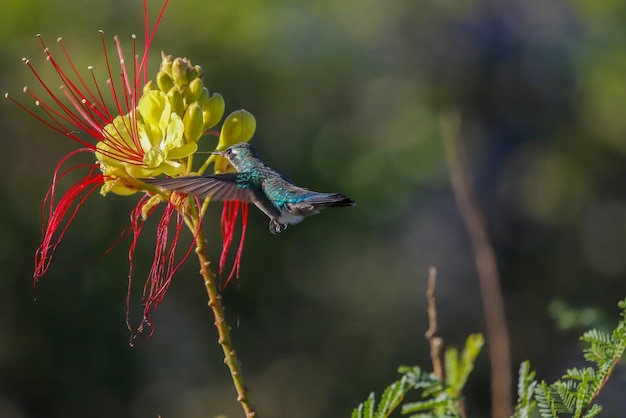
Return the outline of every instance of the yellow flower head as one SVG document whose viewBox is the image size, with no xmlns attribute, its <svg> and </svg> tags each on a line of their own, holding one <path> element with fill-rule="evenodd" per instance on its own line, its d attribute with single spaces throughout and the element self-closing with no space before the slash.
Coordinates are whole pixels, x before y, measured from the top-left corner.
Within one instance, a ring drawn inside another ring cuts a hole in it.
<svg viewBox="0 0 626 418">
<path fill-rule="evenodd" d="M 162 175 L 177 176 L 188 174 L 189 169 L 188 158 L 198 151 L 197 143 L 207 129 L 211 128 L 221 120 L 224 110 L 224 99 L 218 94 L 210 95 L 202 83 L 203 71 L 199 66 L 192 66 L 190 60 L 170 57 L 163 53 L 161 67 L 156 79 L 156 84 L 149 82 L 143 87 L 143 95 L 139 100 L 135 109 L 123 116 L 119 116 L 103 128 L 102 133 L 105 140 L 99 142 L 96 147 L 96 156 L 106 180 L 101 190 L 102 195 L 112 192 L 121 195 L 128 195 L 141 190 L 141 182 L 135 179 Z"/>
</svg>

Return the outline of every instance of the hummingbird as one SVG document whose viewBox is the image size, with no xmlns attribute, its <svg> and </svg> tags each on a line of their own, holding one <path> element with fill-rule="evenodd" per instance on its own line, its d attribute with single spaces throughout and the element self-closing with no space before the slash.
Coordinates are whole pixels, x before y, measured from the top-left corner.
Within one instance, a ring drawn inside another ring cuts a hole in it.
<svg viewBox="0 0 626 418">
<path fill-rule="evenodd" d="M 201 199 L 209 197 L 213 200 L 251 202 L 270 218 L 269 229 L 273 235 L 282 231 L 290 224 L 297 224 L 306 217 L 317 214 L 325 207 L 334 207 L 355 206 L 355 201 L 339 193 L 320 193 L 296 185 L 281 174 L 264 163 L 250 144 L 244 141 L 233 145 L 223 151 L 211 153 L 226 158 L 237 172 L 199 176 L 190 176 L 175 178 L 141 179 L 147 183 L 168 190 L 196 196 Z"/>
</svg>

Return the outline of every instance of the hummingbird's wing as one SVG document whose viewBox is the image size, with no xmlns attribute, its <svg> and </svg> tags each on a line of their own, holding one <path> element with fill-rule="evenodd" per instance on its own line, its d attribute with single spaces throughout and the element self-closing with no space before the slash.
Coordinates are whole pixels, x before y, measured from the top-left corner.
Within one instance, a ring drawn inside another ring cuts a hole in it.
<svg viewBox="0 0 626 418">
<path fill-rule="evenodd" d="M 256 200 L 254 191 L 244 182 L 244 178 L 237 173 L 225 173 L 206 176 L 195 176 L 172 178 L 142 179 L 145 183 L 161 187 L 168 190 L 186 194 L 190 194 L 202 199 L 209 197 L 213 200 L 224 201 L 231 201 L 252 202 Z"/>
</svg>

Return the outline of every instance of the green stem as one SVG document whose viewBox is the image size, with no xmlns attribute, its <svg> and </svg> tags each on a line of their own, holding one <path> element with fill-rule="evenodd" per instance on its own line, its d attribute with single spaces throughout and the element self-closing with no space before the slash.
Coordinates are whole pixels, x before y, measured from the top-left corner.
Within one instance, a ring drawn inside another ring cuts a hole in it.
<svg viewBox="0 0 626 418">
<path fill-rule="evenodd" d="M 215 161 L 215 155 L 210 155 L 205 162 L 198 171 L 197 170 L 198 175 L 202 175 L 207 168 L 209 167 L 209 165 Z"/>
<path fill-rule="evenodd" d="M 197 214 L 193 213 L 189 218 L 188 226 L 192 233 L 196 235 L 196 247 L 195 251 L 198 256 L 200 264 L 200 273 L 204 280 L 205 287 L 209 298 L 209 305 L 213 312 L 215 319 L 215 323 L 218 333 L 218 342 L 222 347 L 224 354 L 224 361 L 230 371 L 233 382 L 238 395 L 237 400 L 241 405 L 247 418 L 258 417 L 254 407 L 249 396 L 247 387 L 241 372 L 241 366 L 236 354 L 230 335 L 230 327 L 226 321 L 224 308 L 221 302 L 221 296 L 216 285 L 215 275 L 210 268 L 210 262 L 207 250 L 206 241 L 202 232 L 198 226 L 199 224 Z"/>
</svg>

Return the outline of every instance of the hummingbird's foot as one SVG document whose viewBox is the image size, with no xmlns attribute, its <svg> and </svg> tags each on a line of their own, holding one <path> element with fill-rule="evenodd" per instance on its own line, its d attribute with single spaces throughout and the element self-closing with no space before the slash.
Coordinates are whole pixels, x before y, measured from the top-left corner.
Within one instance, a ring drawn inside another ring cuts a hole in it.
<svg viewBox="0 0 626 418">
<path fill-rule="evenodd" d="M 287 226 L 288 225 L 279 223 L 275 218 L 272 218 L 269 223 L 269 228 L 270 232 L 274 235 L 279 233 L 287 228 Z"/>
</svg>

